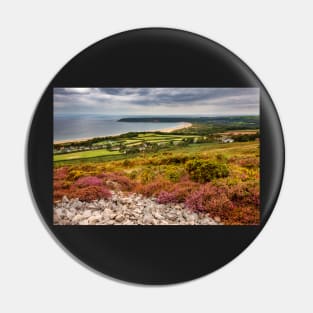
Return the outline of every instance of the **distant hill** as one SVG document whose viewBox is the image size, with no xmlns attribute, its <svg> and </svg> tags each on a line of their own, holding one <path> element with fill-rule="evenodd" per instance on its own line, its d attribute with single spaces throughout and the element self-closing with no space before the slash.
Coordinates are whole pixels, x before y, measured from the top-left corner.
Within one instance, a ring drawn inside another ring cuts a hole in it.
<svg viewBox="0 0 313 313">
<path fill-rule="evenodd" d="M 224 116 L 222 117 L 134 117 L 122 118 L 117 121 L 122 122 L 156 122 L 160 123 L 165 122 L 163 123 L 176 122 L 187 122 L 195 124 L 202 123 L 224 126 L 231 126 L 229 125 L 237 126 L 241 126 L 245 128 L 259 128 L 259 116 Z"/>
</svg>

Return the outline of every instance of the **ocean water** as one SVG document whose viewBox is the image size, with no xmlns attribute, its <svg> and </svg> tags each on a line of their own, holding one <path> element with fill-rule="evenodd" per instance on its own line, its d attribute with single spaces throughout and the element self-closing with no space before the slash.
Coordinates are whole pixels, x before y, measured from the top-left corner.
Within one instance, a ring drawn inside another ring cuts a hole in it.
<svg viewBox="0 0 313 313">
<path fill-rule="evenodd" d="M 160 130 L 179 126 L 185 123 L 179 123 L 141 122 L 118 122 L 118 120 L 124 116 L 89 115 L 63 115 L 54 114 L 54 141 L 76 139 L 94 137 L 102 137 L 116 135 L 129 132 Z"/>
</svg>

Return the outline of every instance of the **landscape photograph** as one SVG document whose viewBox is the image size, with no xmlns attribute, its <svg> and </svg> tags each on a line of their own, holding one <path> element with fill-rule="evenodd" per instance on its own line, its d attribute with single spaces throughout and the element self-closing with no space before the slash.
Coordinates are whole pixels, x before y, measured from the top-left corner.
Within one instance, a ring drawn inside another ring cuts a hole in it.
<svg viewBox="0 0 313 313">
<path fill-rule="evenodd" d="M 53 103 L 53 225 L 80 225 L 84 226 L 127 225 L 173 226 L 178 225 L 192 225 L 210 227 L 229 225 L 258 225 L 260 221 L 260 98 L 259 88 L 54 88 Z"/>
</svg>

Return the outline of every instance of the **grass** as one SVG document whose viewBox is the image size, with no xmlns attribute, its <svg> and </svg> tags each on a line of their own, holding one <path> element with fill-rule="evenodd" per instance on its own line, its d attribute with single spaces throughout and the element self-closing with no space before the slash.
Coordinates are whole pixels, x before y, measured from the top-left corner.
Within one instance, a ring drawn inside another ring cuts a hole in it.
<svg viewBox="0 0 313 313">
<path fill-rule="evenodd" d="M 100 149 L 98 150 L 94 150 L 77 152 L 62 154 L 60 154 L 54 155 L 53 160 L 56 162 L 62 161 L 66 161 L 80 159 L 92 158 L 106 156 L 111 156 L 118 155 L 122 154 L 118 151 L 110 151 L 106 149 Z"/>
<path fill-rule="evenodd" d="M 102 141 L 92 144 L 94 146 L 98 146 L 105 145 L 110 143 L 113 146 L 120 145 L 118 144 L 123 144 L 127 146 L 139 143 L 143 143 L 144 141 L 153 143 L 170 141 L 174 140 L 176 141 L 180 141 L 184 139 L 182 138 L 187 138 L 191 137 L 194 138 L 198 136 L 177 135 L 170 135 L 166 134 L 162 135 L 158 134 L 152 134 L 154 133 L 150 134 L 140 134 L 136 137 L 130 139 L 126 139 L 122 140 L 123 139 L 117 140 L 106 140 Z"/>
</svg>

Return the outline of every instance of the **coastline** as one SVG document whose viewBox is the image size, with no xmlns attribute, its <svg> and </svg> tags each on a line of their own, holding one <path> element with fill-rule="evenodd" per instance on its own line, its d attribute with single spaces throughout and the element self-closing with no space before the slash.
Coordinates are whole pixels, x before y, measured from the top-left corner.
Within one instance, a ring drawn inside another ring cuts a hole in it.
<svg viewBox="0 0 313 313">
<path fill-rule="evenodd" d="M 156 132 L 171 133 L 171 132 L 179 130 L 188 128 L 192 126 L 192 123 L 187 122 L 183 122 L 183 124 L 181 125 L 169 128 L 162 129 L 158 129 L 146 131 L 143 132 Z M 123 134 L 124 133 L 120 133 L 118 134 L 117 134 L 109 136 L 105 136 L 89 137 L 75 139 L 59 140 L 53 141 L 53 144 L 61 144 L 75 142 L 81 142 L 90 140 L 95 138 L 102 137 L 113 137 L 118 136 Z"/>
</svg>

